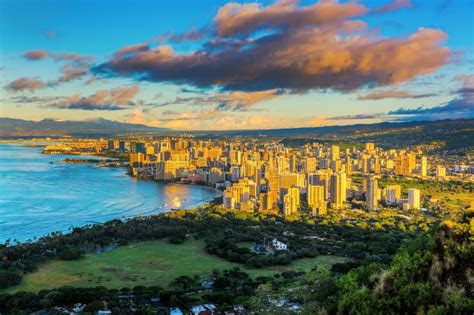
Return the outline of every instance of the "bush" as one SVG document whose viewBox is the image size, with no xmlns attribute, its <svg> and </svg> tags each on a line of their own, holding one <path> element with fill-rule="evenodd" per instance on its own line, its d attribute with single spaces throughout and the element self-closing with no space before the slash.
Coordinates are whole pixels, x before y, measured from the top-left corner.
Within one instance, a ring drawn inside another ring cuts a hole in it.
<svg viewBox="0 0 474 315">
<path fill-rule="evenodd" d="M 14 285 L 20 284 L 22 280 L 22 274 L 17 271 L 13 271 L 8 270 L 4 271 L 0 271 L 0 289 L 7 288 Z"/>
<path fill-rule="evenodd" d="M 173 236 L 169 238 L 168 241 L 171 244 L 182 244 L 186 239 L 186 237 L 184 236 Z"/>
<path fill-rule="evenodd" d="M 75 260 L 81 258 L 83 254 L 83 251 L 80 249 L 76 247 L 72 246 L 65 246 L 61 251 L 59 254 L 59 257 L 64 260 Z"/>
</svg>

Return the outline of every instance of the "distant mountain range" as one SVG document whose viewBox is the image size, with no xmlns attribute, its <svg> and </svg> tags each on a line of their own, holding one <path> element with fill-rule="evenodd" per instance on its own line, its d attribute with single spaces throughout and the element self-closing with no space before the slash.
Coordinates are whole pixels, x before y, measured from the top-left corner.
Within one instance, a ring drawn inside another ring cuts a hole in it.
<svg viewBox="0 0 474 315">
<path fill-rule="evenodd" d="M 59 121 L 51 119 L 45 119 L 37 122 L 19 119 L 5 118 L 0 118 L 0 137 L 13 137 L 36 136 L 74 136 L 87 135 L 91 136 L 98 135 L 113 135 L 131 133 L 154 133 L 158 132 L 165 133 L 171 129 L 152 127 L 139 124 L 122 123 L 101 118 L 91 120 L 77 121 Z"/>
<path fill-rule="evenodd" d="M 305 143 L 313 141 L 326 142 L 366 142 L 370 141 L 386 147 L 400 147 L 437 141 L 443 143 L 442 148 L 448 150 L 470 150 L 474 148 L 474 119 L 461 119 L 457 120 L 403 122 L 399 123 L 387 122 L 372 124 L 361 124 L 341 126 L 312 127 L 279 129 L 257 130 L 200 131 L 186 131 L 186 133 L 192 134 L 197 138 L 205 139 L 212 138 L 225 138 L 237 136 L 272 139 L 283 141 L 288 145 Z M 122 123 L 101 118 L 83 121 L 59 121 L 48 119 L 37 122 L 18 119 L 0 118 L 0 138 L 44 136 L 109 136 L 130 134 L 175 135 L 183 132 L 183 131 L 136 124 Z"/>
<path fill-rule="evenodd" d="M 233 136 L 252 137 L 260 139 L 277 139 L 288 145 L 299 145 L 310 142 L 331 143 L 337 143 L 346 142 L 355 143 L 374 142 L 378 145 L 387 148 L 397 148 L 421 144 L 430 144 L 438 141 L 439 150 L 458 151 L 468 152 L 474 150 L 474 119 L 459 119 L 457 120 L 427 121 L 399 122 L 385 122 L 373 124 L 360 124 L 340 126 L 310 127 L 281 129 L 259 130 L 221 131 L 208 131 L 196 132 L 196 137 L 207 138 L 223 138 Z"/>
</svg>

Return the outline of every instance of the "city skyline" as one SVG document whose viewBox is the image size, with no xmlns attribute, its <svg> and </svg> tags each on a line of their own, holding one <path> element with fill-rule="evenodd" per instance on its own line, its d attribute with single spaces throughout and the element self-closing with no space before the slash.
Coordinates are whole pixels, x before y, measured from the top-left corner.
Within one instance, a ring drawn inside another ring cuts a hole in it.
<svg viewBox="0 0 474 315">
<path fill-rule="evenodd" d="M 1 3 L 0 98 L 0 116 L 31 120 L 53 119 L 62 120 L 81 120 L 101 117 L 117 121 L 184 130 L 257 129 L 337 125 L 391 121 L 431 120 L 474 117 L 473 32 L 473 4 L 469 1 L 360 1 L 354 2 L 285 0 L 255 2 L 191 1 L 185 6 L 175 1 L 143 2 L 141 6 L 125 1 L 113 6 L 109 2 L 25 1 L 5 1 Z"/>
</svg>

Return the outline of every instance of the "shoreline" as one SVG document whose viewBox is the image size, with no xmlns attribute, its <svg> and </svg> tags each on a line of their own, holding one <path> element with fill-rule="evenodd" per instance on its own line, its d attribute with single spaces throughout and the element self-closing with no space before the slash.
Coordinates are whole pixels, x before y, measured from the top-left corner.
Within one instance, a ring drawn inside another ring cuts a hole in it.
<svg viewBox="0 0 474 315">
<path fill-rule="evenodd" d="M 198 190 L 190 191 L 184 196 L 177 194 L 171 194 L 171 199 L 177 197 L 181 199 L 183 206 L 174 206 L 168 199 L 164 199 L 160 202 L 150 203 L 146 208 L 141 211 L 134 212 L 133 208 L 125 206 L 119 209 L 120 214 L 115 215 L 106 211 L 101 211 L 101 205 L 97 206 L 96 210 L 104 216 L 105 220 L 96 220 L 90 219 L 91 223 L 80 219 L 76 220 L 72 219 L 77 223 L 70 224 L 68 228 L 60 226 L 53 225 L 48 229 L 45 227 L 40 227 L 32 231 L 31 235 L 27 235 L 24 237 L 18 237 L 19 233 L 11 228 L 4 227 L 11 232 L 0 239 L 0 244 L 6 241 L 10 238 L 17 238 L 25 243 L 28 239 L 40 238 L 46 236 L 51 233 L 59 231 L 64 234 L 69 233 L 69 227 L 81 227 L 98 223 L 102 224 L 108 221 L 116 219 L 120 220 L 129 219 L 136 217 L 140 217 L 158 215 L 162 213 L 169 213 L 178 210 L 191 210 L 209 203 L 220 197 L 219 191 L 213 188 L 203 185 L 188 185 L 191 186 L 199 186 Z M 109 168 L 117 169 L 119 173 L 126 176 L 129 182 L 137 181 L 142 179 L 131 176 L 129 172 L 129 167 L 125 165 L 118 167 L 98 167 L 100 163 L 91 163 L 87 162 L 81 163 L 68 162 L 58 159 L 57 161 L 45 162 L 45 163 L 69 165 L 80 165 L 91 164 L 91 168 L 96 168 L 100 169 Z M 163 182 L 151 179 L 157 184 L 156 188 L 150 188 L 153 193 L 152 199 L 154 200 L 160 196 L 154 189 L 162 190 L 167 185 L 185 185 L 178 182 Z M 45 156 L 51 155 L 46 153 L 42 153 L 40 149 L 36 147 L 30 147 L 33 151 L 37 151 Z M 10 143 L 13 147 L 24 147 L 20 142 Z M 47 214 L 47 216 L 56 216 L 55 209 Z M 62 159 L 66 159 L 76 155 L 64 154 Z M 97 156 L 88 154 L 93 159 Z M 143 194 L 150 193 L 147 189 Z M 186 193 L 181 190 L 182 194 Z M 108 214 L 110 217 L 105 218 Z M 0 144 L 8 144 L 4 142 Z M 198 197 L 202 194 L 202 198 Z M 189 204 L 185 204 L 188 200 Z M 157 187 L 162 186 L 163 188 Z"/>
</svg>

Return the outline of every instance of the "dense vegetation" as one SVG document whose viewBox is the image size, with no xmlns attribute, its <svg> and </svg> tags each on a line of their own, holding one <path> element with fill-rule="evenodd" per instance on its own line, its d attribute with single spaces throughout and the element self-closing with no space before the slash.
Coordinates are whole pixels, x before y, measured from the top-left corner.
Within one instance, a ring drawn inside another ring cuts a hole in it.
<svg viewBox="0 0 474 315">
<path fill-rule="evenodd" d="M 299 311 L 306 314 L 470 314 L 474 309 L 473 282 L 474 241 L 474 212 L 467 212 L 459 222 L 447 221 L 443 222 L 440 227 L 419 235 L 413 240 L 406 240 L 389 265 L 377 263 L 372 263 L 361 266 L 344 273 L 317 268 L 308 273 L 296 272 L 287 272 L 271 277 L 262 277 L 254 279 L 239 269 L 228 270 L 221 273 L 216 271 L 208 276 L 213 282 L 212 287 L 204 289 L 198 277 L 184 276 L 176 278 L 169 289 L 157 287 L 139 287 L 118 289 L 94 288 L 62 288 L 51 290 L 44 290 L 37 293 L 20 292 L 13 294 L 0 294 L 0 312 L 12 312 L 16 310 L 32 311 L 58 305 L 72 305 L 79 302 L 87 304 L 86 311 L 102 310 L 105 300 L 112 312 L 127 311 L 151 313 L 162 307 L 179 307 L 188 308 L 192 305 L 204 302 L 217 304 L 219 310 L 228 310 L 239 304 L 249 310 L 260 313 L 276 314 L 291 313 L 288 305 L 297 305 Z"/>
<path fill-rule="evenodd" d="M 426 150 L 455 155 L 462 155 L 473 152 L 474 146 L 474 134 L 473 127 L 474 123 L 472 119 L 466 119 L 465 120 L 449 121 L 392 123 L 385 123 L 365 125 L 336 126 L 316 128 L 284 129 L 278 130 L 266 130 L 266 136 L 283 139 L 282 142 L 287 146 L 297 146 L 315 142 L 331 144 L 337 144 L 343 147 L 350 146 L 359 146 L 366 142 L 374 142 L 379 146 L 385 148 L 402 148 L 423 145 Z M 253 134 L 250 130 L 247 134 Z"/>
<path fill-rule="evenodd" d="M 250 214 L 228 211 L 217 205 L 212 205 L 193 211 L 180 211 L 154 216 L 133 218 L 126 221 L 114 220 L 101 224 L 72 229 L 69 234 L 53 233 L 34 242 L 16 243 L 7 242 L 2 250 L 3 261 L 0 265 L 0 288 L 6 288 L 20 283 L 24 273 L 35 271 L 40 263 L 53 259 L 71 260 L 80 258 L 84 253 L 107 247 L 124 245 L 129 242 L 154 240 L 166 238 L 172 243 L 180 243 L 191 235 L 206 242 L 208 252 L 233 262 L 237 262 L 253 267 L 289 264 L 292 260 L 304 257 L 314 257 L 319 254 L 336 255 L 351 258 L 353 264 L 359 265 L 373 262 L 388 263 L 403 239 L 413 237 L 417 229 L 411 232 L 400 230 L 399 226 L 390 221 L 374 224 L 373 219 L 363 225 L 358 226 L 341 222 L 331 222 L 326 218 L 318 220 L 319 224 L 315 224 L 315 219 L 306 217 L 284 220 L 278 217 L 265 217 L 258 214 Z M 275 238 L 288 244 L 290 248 L 288 252 L 259 255 L 246 248 L 239 248 L 238 243 L 242 242 L 267 243 Z"/>
</svg>

